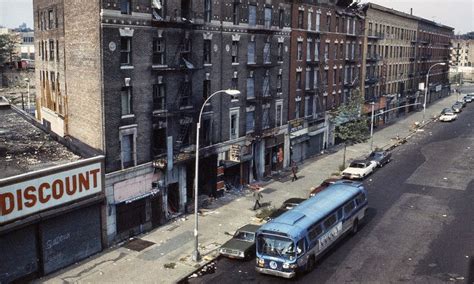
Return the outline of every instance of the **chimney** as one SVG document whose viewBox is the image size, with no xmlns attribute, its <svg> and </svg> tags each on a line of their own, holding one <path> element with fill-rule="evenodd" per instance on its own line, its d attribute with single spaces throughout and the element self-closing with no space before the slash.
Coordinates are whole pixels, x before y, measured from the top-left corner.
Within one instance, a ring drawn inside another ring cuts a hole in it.
<svg viewBox="0 0 474 284">
<path fill-rule="evenodd" d="M 413 8 L 410 8 L 410 15 L 413 15 Z"/>
</svg>

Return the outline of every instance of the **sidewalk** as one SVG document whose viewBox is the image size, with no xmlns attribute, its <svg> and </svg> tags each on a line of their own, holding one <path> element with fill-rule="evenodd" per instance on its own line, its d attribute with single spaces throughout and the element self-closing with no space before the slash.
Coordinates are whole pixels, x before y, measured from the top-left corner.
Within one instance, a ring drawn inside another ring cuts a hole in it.
<svg viewBox="0 0 474 284">
<path fill-rule="evenodd" d="M 229 193 L 215 202 L 199 216 L 199 240 L 200 252 L 203 257 L 201 263 L 197 264 L 192 261 L 191 257 L 194 247 L 194 215 L 188 215 L 137 238 L 152 243 L 143 243 L 141 251 L 132 250 L 123 246 L 110 248 L 95 256 L 75 265 L 38 280 L 47 283 L 81 282 L 90 283 L 132 283 L 173 283 L 179 281 L 216 256 L 219 246 L 231 237 L 225 232 L 232 234 L 238 228 L 248 223 L 258 223 L 253 206 L 253 199 L 249 191 Z M 285 200 L 291 197 L 307 197 L 309 193 L 309 188 L 317 185 L 332 174 L 339 171 L 339 167 L 342 163 L 343 149 L 334 153 L 326 154 L 307 160 L 299 167 L 298 180 L 292 183 L 289 176 L 267 183 L 263 192 L 263 202 L 278 207 Z M 409 137 L 416 132 L 413 127 L 416 122 L 421 122 L 424 112 L 420 111 L 409 114 L 395 123 L 385 127 L 374 133 L 373 146 L 386 149 L 395 144 L 397 135 L 401 138 Z M 456 95 L 450 95 L 431 104 L 426 111 L 426 119 L 429 123 L 433 117 L 437 116 L 444 107 L 450 107 L 456 100 Z M 347 147 L 346 157 L 347 161 L 367 155 L 370 151 L 370 141 Z"/>
</svg>

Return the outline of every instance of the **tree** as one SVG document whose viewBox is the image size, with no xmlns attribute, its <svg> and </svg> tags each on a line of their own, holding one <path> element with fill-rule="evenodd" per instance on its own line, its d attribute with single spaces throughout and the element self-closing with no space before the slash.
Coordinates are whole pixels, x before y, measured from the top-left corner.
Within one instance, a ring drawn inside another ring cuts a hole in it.
<svg viewBox="0 0 474 284">
<path fill-rule="evenodd" d="M 332 122 L 336 124 L 335 136 L 344 142 L 344 151 L 342 168 L 345 168 L 346 150 L 347 145 L 351 145 L 366 141 L 369 135 L 369 127 L 368 118 L 362 115 L 361 116 L 364 100 L 358 88 L 353 91 L 348 102 L 338 107 L 331 115 Z"/>
<path fill-rule="evenodd" d="M 12 62 L 13 58 L 17 56 L 17 45 L 20 43 L 18 35 L 14 34 L 3 34 L 1 35 L 0 36 L 0 64 L 3 64 L 8 61 L 8 62 Z"/>
</svg>

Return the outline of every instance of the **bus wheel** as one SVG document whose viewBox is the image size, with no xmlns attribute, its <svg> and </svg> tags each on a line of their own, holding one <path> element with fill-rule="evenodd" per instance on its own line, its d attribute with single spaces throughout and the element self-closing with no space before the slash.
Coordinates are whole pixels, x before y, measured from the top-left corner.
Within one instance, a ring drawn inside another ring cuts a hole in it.
<svg viewBox="0 0 474 284">
<path fill-rule="evenodd" d="M 358 231 L 358 219 L 355 219 L 353 223 L 352 229 L 351 232 L 352 234 L 356 234 Z"/>
</svg>

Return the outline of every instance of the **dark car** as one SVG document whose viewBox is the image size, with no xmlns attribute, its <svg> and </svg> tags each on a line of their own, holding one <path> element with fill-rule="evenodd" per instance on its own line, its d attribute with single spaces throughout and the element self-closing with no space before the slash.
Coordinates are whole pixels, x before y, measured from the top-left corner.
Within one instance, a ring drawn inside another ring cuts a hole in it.
<svg viewBox="0 0 474 284">
<path fill-rule="evenodd" d="M 248 259 L 255 256 L 255 233 L 260 226 L 252 224 L 247 224 L 236 231 L 232 239 L 231 239 L 222 245 L 219 251 L 221 255 L 231 258 Z"/>
<path fill-rule="evenodd" d="M 282 206 L 279 208 L 273 211 L 269 216 L 265 218 L 265 221 L 269 221 L 276 218 L 281 215 L 287 211 L 292 209 L 307 199 L 301 198 L 290 198 L 283 202 Z"/>
<path fill-rule="evenodd" d="M 329 179 L 324 180 L 320 185 L 316 187 L 312 187 L 309 196 L 311 197 L 315 196 L 315 195 L 323 190 L 332 184 L 333 184 L 336 182 L 342 180 L 339 178 L 327 178 Z"/>
<path fill-rule="evenodd" d="M 391 152 L 379 149 L 375 149 L 368 157 L 368 160 L 374 161 L 376 162 L 378 167 L 381 167 L 391 161 L 391 156 L 392 156 Z"/>
<path fill-rule="evenodd" d="M 442 115 L 446 113 L 450 113 L 454 111 L 450 108 L 445 108 L 441 111 L 441 115 Z"/>
<path fill-rule="evenodd" d="M 462 106 L 463 108 L 462 104 L 456 103 L 452 106 L 452 110 L 456 113 L 460 113 L 462 110 Z"/>
</svg>

